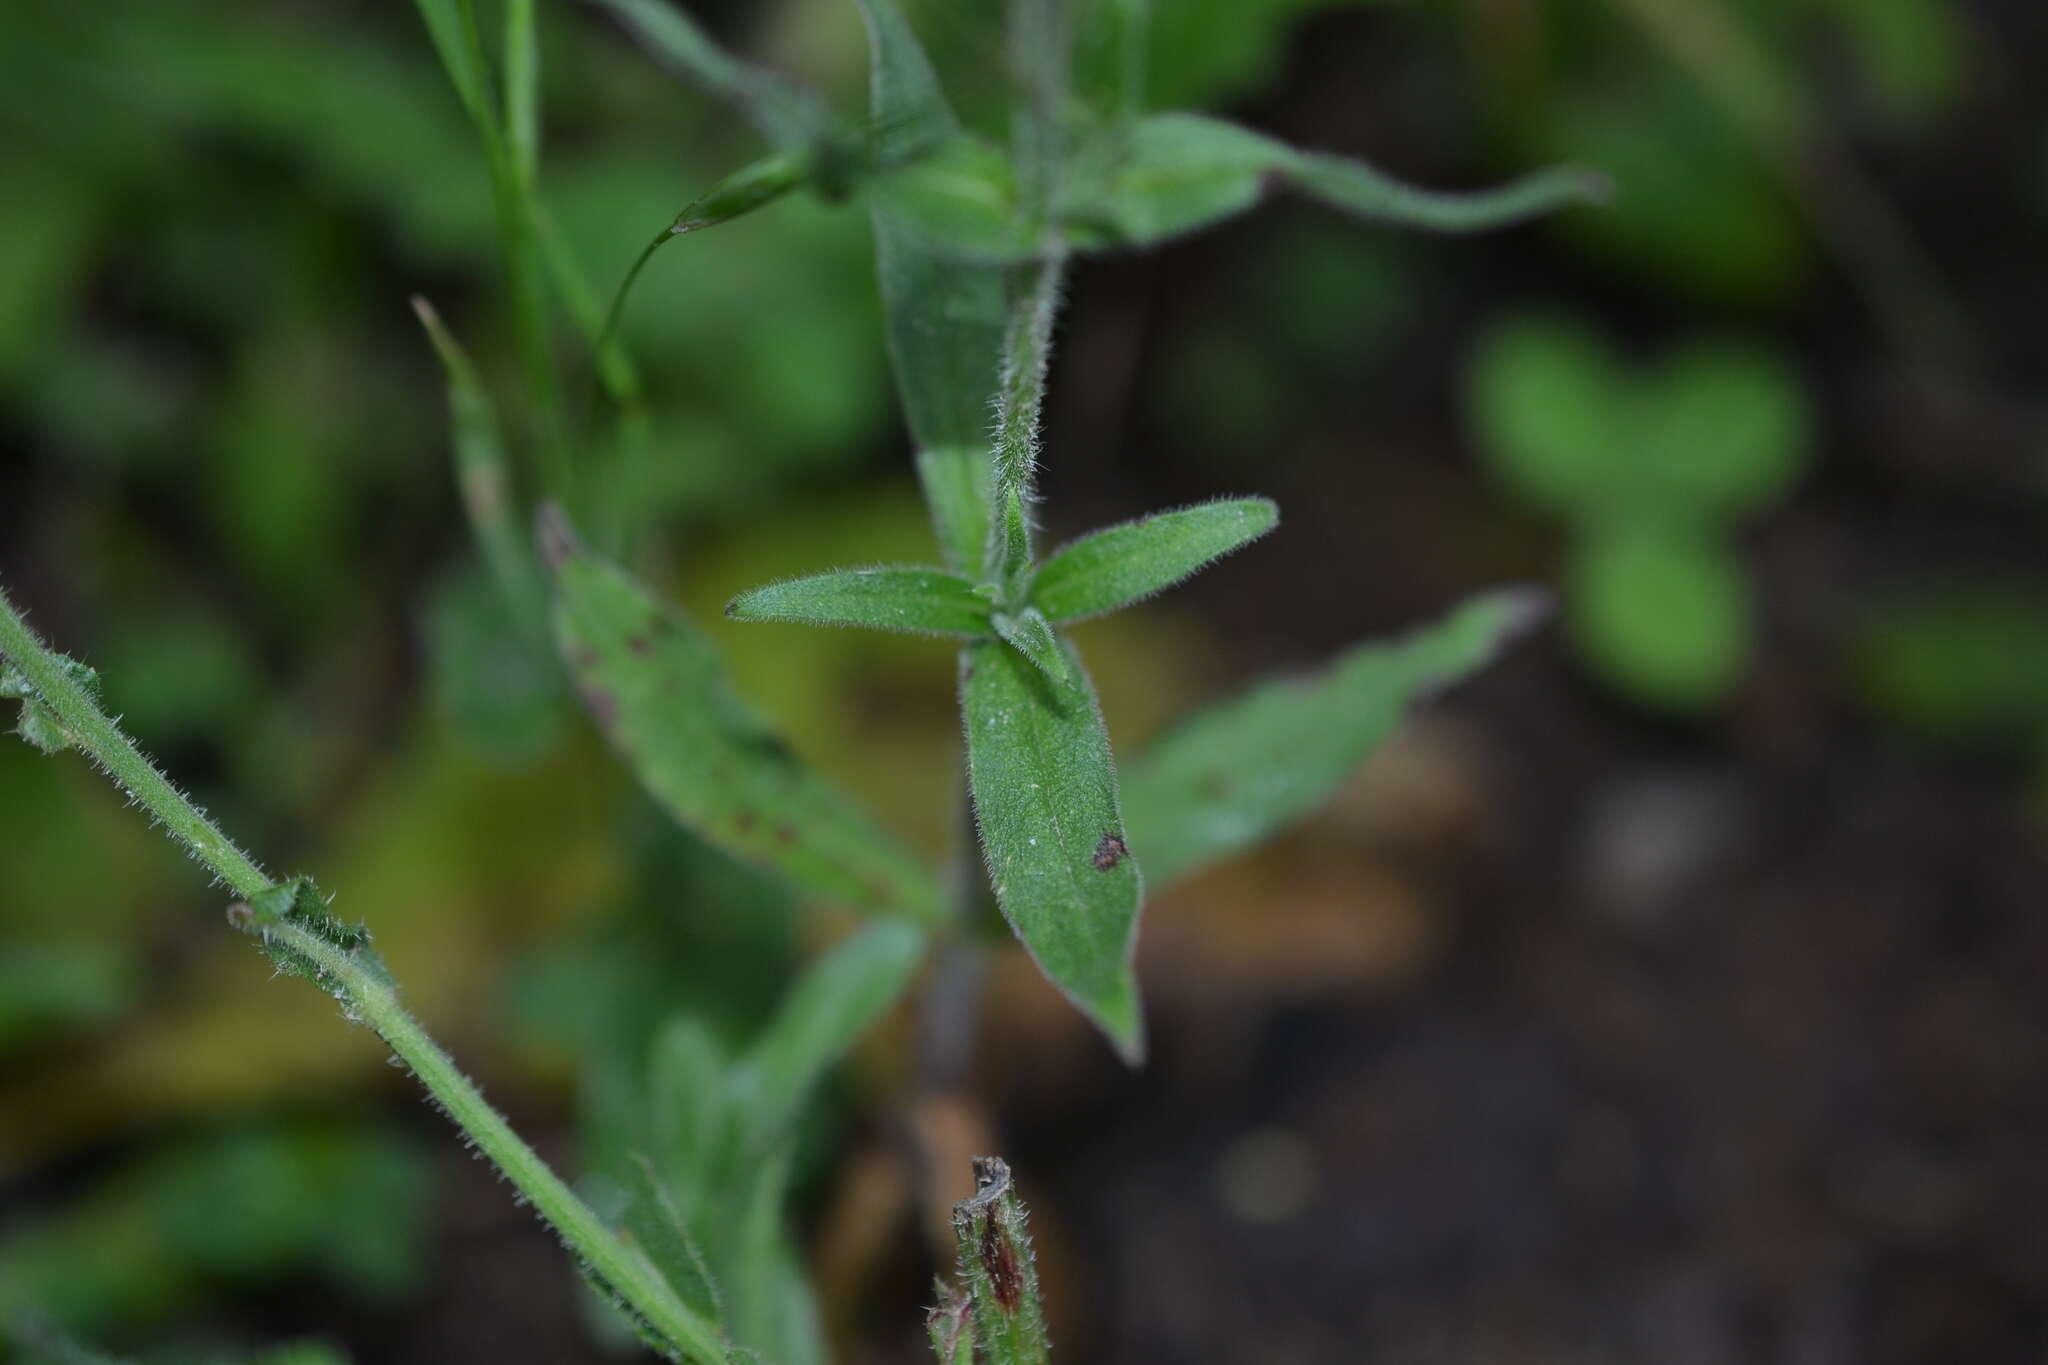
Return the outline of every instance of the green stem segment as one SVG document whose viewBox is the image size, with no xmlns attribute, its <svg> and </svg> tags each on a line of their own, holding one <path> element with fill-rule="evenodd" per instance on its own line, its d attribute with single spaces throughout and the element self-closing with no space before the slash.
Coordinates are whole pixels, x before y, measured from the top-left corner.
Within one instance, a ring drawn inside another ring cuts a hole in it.
<svg viewBox="0 0 2048 1365">
<path fill-rule="evenodd" d="M 0 588 L 0 650 L 60 721 L 73 742 L 235 893 L 248 898 L 272 887 L 266 873 L 164 776 L 102 710 L 64 665 L 64 661 L 41 641 Z"/>
<path fill-rule="evenodd" d="M 290 920 L 259 921 L 245 917 L 238 921 L 260 931 L 269 950 L 291 954 L 311 965 L 352 1016 L 368 1024 L 408 1066 L 456 1124 L 491 1159 L 602 1282 L 683 1359 L 707 1365 L 723 1365 L 728 1355 L 718 1329 L 681 1303 L 648 1263 L 632 1253 L 511 1128 L 401 1004 L 391 983 L 363 959 Z M 39 639 L 4 591 L 0 589 L 0 651 L 62 724 L 67 737 L 233 891 L 247 900 L 274 890 L 271 879 L 149 761 L 76 680 L 63 661 Z"/>
<path fill-rule="evenodd" d="M 729 1354 L 717 1328 L 683 1304 L 649 1263 L 627 1250 L 600 1219 L 519 1136 L 397 998 L 395 990 L 355 956 L 305 928 L 287 921 L 255 924 L 267 946 L 282 947 L 310 961 L 351 1014 L 377 1033 L 477 1147 L 498 1167 L 587 1268 L 659 1337 L 673 1344 L 682 1359 L 721 1365 Z"/>
<path fill-rule="evenodd" d="M 987 576 L 999 586 L 1004 602 L 1019 601 L 1033 565 L 1029 513 L 1033 501 L 1040 420 L 1066 255 L 1063 249 L 1053 247 L 1031 272 L 1028 288 L 1014 301 L 1004 343 L 993 454 L 993 520 L 988 551 Z"/>
</svg>

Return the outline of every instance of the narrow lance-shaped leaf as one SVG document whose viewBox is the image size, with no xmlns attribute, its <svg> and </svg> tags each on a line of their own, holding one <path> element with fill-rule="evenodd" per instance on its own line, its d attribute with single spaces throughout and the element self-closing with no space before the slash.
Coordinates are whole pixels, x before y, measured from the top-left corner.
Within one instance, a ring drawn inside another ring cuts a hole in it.
<svg viewBox="0 0 2048 1365">
<path fill-rule="evenodd" d="M 1296 151 L 1283 143 L 1225 121 L 1188 113 L 1167 113 L 1108 129 L 1078 155 L 1077 183 L 1062 210 L 1070 239 L 1076 247 L 1135 246 L 1190 232 L 1245 211 L 1259 202 L 1271 182 L 1283 183 L 1359 217 L 1437 232 L 1469 232 L 1504 226 L 1572 204 L 1599 201 L 1609 192 L 1605 180 L 1591 172 L 1567 167 L 1541 171 L 1496 189 L 1467 193 L 1431 191 L 1408 185 L 1352 158 Z"/>
<path fill-rule="evenodd" d="M 823 1076 L 901 998 L 923 958 L 926 937 L 915 926 L 899 921 L 886 921 L 868 926 L 814 962 L 791 988 L 767 1028 L 746 1055 L 737 1085 L 741 1105 L 740 1142 L 755 1151 L 784 1137 Z"/>
<path fill-rule="evenodd" d="M 778 74 L 743 61 L 720 49 L 683 9 L 664 0 L 596 0 L 627 26 L 652 53 L 674 66 L 714 96 L 735 106 L 770 142 L 785 150 L 803 150 L 833 125 L 829 113 L 815 95 Z"/>
<path fill-rule="evenodd" d="M 1059 688 L 1007 643 L 991 641 L 967 645 L 960 655 L 960 681 L 971 790 L 995 896 L 1006 918 L 1048 978 L 1103 1030 L 1126 1060 L 1134 1064 L 1143 1057 L 1143 1029 L 1132 957 L 1142 893 L 1141 878 L 1127 844 L 1108 739 L 1092 688 L 1078 659 L 1062 643 L 1071 684 Z"/>
<path fill-rule="evenodd" d="M 996 612 L 992 619 L 997 636 L 1015 648 L 1034 664 L 1056 685 L 1065 685 L 1071 681 L 1065 652 L 1057 635 L 1042 613 L 1035 608 L 1027 608 L 1020 612 Z"/>
<path fill-rule="evenodd" d="M 947 567 L 964 572 L 981 571 L 988 527 L 987 421 L 998 369 L 1007 312 L 1002 269 L 990 264 L 965 260 L 938 249 L 881 194 L 872 205 L 878 272 L 889 350 L 906 419 L 918 451 L 918 467 Z M 960 131 L 927 58 L 894 0 L 859 0 L 871 47 L 871 120 L 878 126 L 894 126 L 941 145 Z"/>
<path fill-rule="evenodd" d="M 533 551 L 523 531 L 497 411 L 469 359 L 427 300 L 415 295 L 413 305 L 445 372 L 450 410 L 457 486 L 489 575 L 513 620 L 533 645 L 545 648 L 547 638 L 547 590 Z"/>
<path fill-rule="evenodd" d="M 1165 590 L 1215 560 L 1266 534 L 1278 524 L 1278 508 L 1268 499 L 1254 498 L 1216 501 L 1162 513 L 1090 533 L 1053 554 L 1037 570 L 1030 591 L 1031 602 L 1053 622 L 1064 622 L 1107 613 Z"/>
<path fill-rule="evenodd" d="M 1547 598 L 1533 590 L 1505 590 L 1473 598 L 1442 620 L 1400 640 L 1359 644 L 1314 677 L 1265 682 L 1182 723 L 1129 765 L 1123 788 L 1132 841 L 1159 885 L 1255 845 L 1313 811 L 1390 734 L 1411 704 L 1482 667 L 1547 612 Z"/>
<path fill-rule="evenodd" d="M 624 1226 L 637 1248 L 686 1307 L 713 1324 L 724 1324 L 725 1310 L 703 1254 L 689 1232 L 671 1196 L 646 1157 L 636 1152 L 626 1163 L 624 1174 L 628 1199 L 624 1216 Z"/>
<path fill-rule="evenodd" d="M 955 1205 L 953 1217 L 961 1276 L 970 1292 L 979 1359 L 986 1365 L 1047 1365 L 1051 1356 L 1034 1257 L 1028 1235 L 1024 1208 L 1014 1189 L 1009 1168 L 999 1157 L 974 1158 L 977 1193 Z"/>
<path fill-rule="evenodd" d="M 734 693 L 717 653 L 695 627 L 619 569 L 585 550 L 559 509 L 548 507 L 541 516 L 542 548 L 556 582 L 556 630 L 561 651 L 590 711 L 650 794 L 682 824 L 738 856 L 774 868 L 809 891 L 867 911 L 928 919 L 939 915 L 940 896 L 932 873 L 834 787 L 802 764 Z"/>
<path fill-rule="evenodd" d="M 727 615 L 736 620 L 801 622 L 810 624 L 850 626 L 909 633 L 971 637 L 991 634 L 990 602 L 974 591 L 974 584 L 957 574 L 926 568 L 882 567 L 836 571 L 772 584 L 743 593 L 728 604 Z"/>
</svg>

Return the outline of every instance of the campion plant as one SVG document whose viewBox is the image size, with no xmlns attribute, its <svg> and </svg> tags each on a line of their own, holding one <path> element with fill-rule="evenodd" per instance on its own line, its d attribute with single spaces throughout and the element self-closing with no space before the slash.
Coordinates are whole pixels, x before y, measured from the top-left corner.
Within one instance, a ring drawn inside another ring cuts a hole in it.
<svg viewBox="0 0 2048 1365">
<path fill-rule="evenodd" d="M 809 1363 L 825 1353 L 786 1207 L 794 1138 L 809 1097 L 835 1062 L 925 974 L 937 993 L 960 973 L 922 967 L 974 959 L 1010 933 L 1128 1064 L 1142 1062 L 1146 1034 L 1132 956 L 1144 894 L 1268 839 L 1324 802 L 1420 697 L 1479 668 L 1541 609 L 1529 591 L 1487 593 L 1397 642 L 1358 644 L 1314 675 L 1264 682 L 1185 721 L 1119 773 L 1087 670 L 1062 627 L 1145 599 L 1276 528 L 1278 510 L 1263 498 L 1225 497 L 1107 528 L 1042 554 L 1035 527 L 1040 412 L 1067 267 L 1078 253 L 1146 246 L 1246 211 L 1273 188 L 1293 189 L 1367 221 L 1457 233 L 1509 223 L 1601 193 L 1596 176 L 1556 169 L 1477 195 L 1427 193 L 1347 158 L 1304 152 L 1203 114 L 1145 112 L 1146 0 L 1011 0 L 1005 21 L 1014 111 L 1007 147 L 965 129 L 896 0 L 858 0 L 872 56 L 870 109 L 851 121 L 793 82 L 730 56 L 667 0 L 598 0 L 650 53 L 734 107 L 773 149 L 695 199 L 653 238 L 606 310 L 555 233 L 541 193 L 535 0 L 504 0 L 494 62 L 473 0 L 417 0 L 426 28 L 484 148 L 527 386 L 522 439 L 513 443 L 475 368 L 429 304 L 415 302 L 449 382 L 457 485 L 512 631 L 551 655 L 632 773 L 666 812 L 701 839 L 869 922 L 806 969 L 753 1043 L 733 1056 L 685 1021 L 656 1036 L 633 1127 L 640 1149 L 579 1194 L 547 1167 L 409 1014 L 365 927 L 340 921 L 310 879 L 276 877 L 247 855 L 150 763 L 100 706 L 96 674 L 48 648 L 0 595 L 1 691 L 21 702 L 20 735 L 45 750 L 80 749 L 235 896 L 227 917 L 283 971 L 332 993 L 349 1019 L 372 1029 L 561 1238 L 578 1267 L 654 1350 L 675 1361 Z M 734 690 L 710 638 L 600 547 L 621 545 L 651 438 L 638 374 L 615 329 L 633 280 L 664 242 L 753 213 L 798 190 L 865 206 L 873 232 L 889 349 L 937 544 L 936 565 L 834 569 L 743 593 L 728 607 L 733 619 L 918 632 L 957 640 L 968 834 L 950 876 L 927 866 L 840 789 L 804 764 Z M 1049 1349 L 1022 1206 L 1003 1162 L 979 1161 L 976 1193 L 955 1209 L 959 1271 L 929 1318 L 934 1350 L 953 1364 L 1043 1362 Z M 605 420 L 571 422 L 553 362 L 558 308 L 587 346 Z"/>
</svg>

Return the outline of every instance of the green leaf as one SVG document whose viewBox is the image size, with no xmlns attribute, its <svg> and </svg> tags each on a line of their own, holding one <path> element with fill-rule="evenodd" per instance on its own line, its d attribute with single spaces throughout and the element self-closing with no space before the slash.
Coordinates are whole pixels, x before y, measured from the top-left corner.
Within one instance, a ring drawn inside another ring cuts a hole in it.
<svg viewBox="0 0 2048 1365">
<path fill-rule="evenodd" d="M 628 1198 L 622 1223 L 632 1242 L 686 1307 L 713 1324 L 723 1324 L 726 1312 L 701 1250 L 690 1235 L 679 1212 L 646 1157 L 635 1152 L 625 1163 L 624 1177 Z"/>
<path fill-rule="evenodd" d="M 931 218 L 899 206 L 885 193 L 875 195 L 871 207 L 888 346 L 906 419 L 918 453 L 917 464 L 947 568 L 980 572 L 989 524 L 988 415 L 995 389 L 1008 310 L 1001 267 L 952 254 L 931 239 Z M 959 124 L 944 97 L 930 63 L 893 0 L 858 0 L 869 34 L 871 53 L 871 122 L 956 147 Z"/>
<path fill-rule="evenodd" d="M 992 619 L 996 635 L 1020 652 L 1055 685 L 1063 686 L 1072 682 L 1064 647 L 1043 614 L 1034 607 L 1017 613 L 997 612 Z"/>
<path fill-rule="evenodd" d="M 993 471 L 982 447 L 920 450 L 915 459 L 924 495 L 933 515 L 935 532 L 948 567 L 957 570 L 981 568 L 990 525 L 990 505 Z"/>
<path fill-rule="evenodd" d="M 258 935 L 264 949 L 281 971 L 315 984 L 349 1006 L 347 989 L 310 956 L 292 945 L 286 937 L 269 932 L 275 927 L 288 924 L 306 931 L 352 958 L 386 986 L 394 985 L 388 969 L 370 946 L 372 938 L 364 924 L 343 922 L 329 912 L 329 902 L 308 877 L 297 877 L 270 887 L 229 908 L 229 922 L 236 928 Z"/>
<path fill-rule="evenodd" d="M 678 1014 L 665 1021 L 653 1036 L 646 1068 L 646 1097 L 643 1134 L 646 1145 L 688 1210 L 700 1217 L 721 1176 L 715 1165 L 728 1154 L 727 1139 L 731 1124 L 730 1059 L 705 1024 L 690 1014 Z M 705 1228 L 706 1240 L 715 1242 L 716 1227 Z"/>
<path fill-rule="evenodd" d="M 1673 353 L 1642 394 L 1636 463 L 1643 477 L 1657 481 L 1660 499 L 1702 520 L 1729 521 L 1764 510 L 1783 495 L 1800 470 L 1811 443 L 1812 416 L 1797 373 L 1779 352 L 1769 348 L 1732 341 L 1696 342 Z"/>
<path fill-rule="evenodd" d="M 539 48 L 535 33 L 535 0 L 507 0 L 505 15 L 505 64 L 504 121 L 508 151 L 513 169 L 524 185 L 531 187 L 537 175 L 540 151 L 540 87 Z"/>
<path fill-rule="evenodd" d="M 15 734 L 32 747 L 47 755 L 64 751 L 72 746 L 74 738 L 57 713 L 39 696 L 23 674 L 14 667 L 0 667 L 0 699 L 15 699 L 21 703 Z M 96 705 L 102 692 L 99 674 L 89 666 L 68 656 L 52 654 L 55 661 Z"/>
<path fill-rule="evenodd" d="M 732 105 L 778 148 L 791 151 L 807 150 L 833 127 L 830 115 L 816 96 L 779 74 L 745 62 L 720 49 L 684 10 L 663 0 L 595 0 L 601 7 L 611 12 L 650 52 L 700 85 L 708 93 Z"/>
<path fill-rule="evenodd" d="M 960 654 L 960 680 L 971 790 L 994 891 L 1005 917 L 1049 979 L 1106 1033 L 1126 1061 L 1135 1064 L 1144 1056 L 1143 1029 L 1132 957 L 1142 893 L 1140 873 L 1128 850 L 1109 745 L 1092 686 L 1070 648 L 1061 645 L 1073 684 L 1058 688 L 1011 646 L 992 641 L 967 645 Z"/>
<path fill-rule="evenodd" d="M 931 872 L 836 789 L 803 765 L 734 694 L 721 660 L 696 627 L 618 568 L 587 553 L 558 509 L 543 508 L 541 531 L 544 555 L 556 577 L 556 637 L 588 709 L 650 794 L 679 822 L 736 856 L 777 870 L 807 890 L 869 912 L 933 919 L 940 913 L 940 894 Z"/>
<path fill-rule="evenodd" d="M 1133 848 L 1141 853 L 1157 887 L 1260 843 L 1320 807 L 1393 730 L 1412 704 L 1479 669 L 1545 613 L 1545 598 L 1531 590 L 1506 590 L 1471 599 L 1442 620 L 1398 640 L 1356 645 L 1315 676 L 1264 682 L 1181 723 L 1128 766 L 1123 788 Z"/>
<path fill-rule="evenodd" d="M 444 370 L 453 434 L 454 462 L 458 490 L 487 570 L 514 623 L 531 645 L 545 647 L 547 640 L 547 589 L 532 548 L 521 528 L 524 521 L 513 486 L 498 413 L 469 358 L 428 301 L 416 295 L 411 302 Z"/>
<path fill-rule="evenodd" d="M 1609 682 L 1640 701 L 1677 713 L 1709 709 L 1738 683 L 1748 664 L 1752 631 L 1749 586 L 1733 550 L 1717 538 L 1650 526 L 1598 528 L 1576 547 L 1568 578 L 1567 616 L 1572 635 L 1590 665 Z"/>
<path fill-rule="evenodd" d="M 953 1218 L 960 1274 L 971 1296 L 979 1358 L 989 1365 L 1049 1365 L 1050 1349 L 1033 1252 L 1028 1237 L 1024 1207 L 1015 1192 L 1008 1165 L 997 1157 L 975 1157 L 976 1194 L 954 1206 Z"/>
<path fill-rule="evenodd" d="M 462 0 L 416 0 L 418 8 L 437 53 L 460 100 L 486 142 L 494 150 L 501 136 L 491 88 L 491 79 L 480 44 L 473 42 L 462 12 Z"/>
<path fill-rule="evenodd" d="M 1214 561 L 1271 531 L 1278 523 L 1278 506 L 1265 498 L 1218 500 L 1158 514 L 1096 531 L 1058 550 L 1039 567 L 1030 589 L 1030 600 L 1053 622 L 1065 622 L 1110 612 L 1165 590 Z"/>
<path fill-rule="evenodd" d="M 1573 318 L 1532 314 L 1496 324 L 1484 335 L 1466 374 L 1467 405 L 1481 452 L 1498 478 L 1529 504 L 1557 515 L 1574 516 L 1629 479 L 1628 447 L 1635 414 L 1618 360 L 1596 331 Z"/>
<path fill-rule="evenodd" d="M 1468 193 L 1433 192 L 1407 185 L 1361 162 L 1332 155 L 1299 152 L 1275 140 L 1222 120 L 1189 113 L 1166 113 L 1107 128 L 1077 152 L 1073 188 L 1061 210 L 1072 243 L 1079 248 L 1139 246 L 1196 230 L 1247 210 L 1260 201 L 1270 183 L 1278 181 L 1357 217 L 1437 232 L 1470 232 L 1509 225 L 1574 203 L 1597 202 L 1607 193 L 1602 178 L 1570 167 L 1541 171 L 1494 190 Z"/>
<path fill-rule="evenodd" d="M 803 622 L 809 624 L 851 626 L 910 633 L 975 637 L 991 633 L 990 601 L 975 592 L 973 583 L 958 575 L 935 569 L 885 567 L 835 571 L 764 586 L 737 596 L 726 608 L 728 617 L 739 620 Z"/>
<path fill-rule="evenodd" d="M 903 994 L 924 957 L 925 936 L 917 927 L 900 921 L 882 921 L 862 929 L 809 966 L 783 1000 L 770 1024 L 746 1055 L 734 1086 L 740 1098 L 740 1141 L 745 1151 L 758 1151 L 785 1138 L 820 1080 Z"/>
</svg>

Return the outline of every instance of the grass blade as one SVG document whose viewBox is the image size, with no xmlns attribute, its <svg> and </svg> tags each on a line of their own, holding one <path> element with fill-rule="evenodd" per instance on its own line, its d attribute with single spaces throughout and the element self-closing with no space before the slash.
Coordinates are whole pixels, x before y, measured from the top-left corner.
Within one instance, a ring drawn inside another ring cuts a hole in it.
<svg viewBox="0 0 2048 1365">
<path fill-rule="evenodd" d="M 992 883 L 1004 916 L 1046 975 L 1107 1035 L 1128 1063 L 1141 1061 L 1145 1042 L 1132 960 L 1142 893 L 1140 873 L 1127 847 L 1109 743 L 1092 688 L 1077 658 L 1063 647 L 1072 684 L 1059 688 L 1009 644 L 992 641 L 967 645 L 961 652 L 960 684 L 967 739 L 970 786 Z"/>
<path fill-rule="evenodd" d="M 945 571 L 921 568 L 886 567 L 835 571 L 764 586 L 737 596 L 725 609 L 731 619 L 863 627 L 896 632 L 973 637 L 991 634 L 990 604 L 966 578 Z"/>
<path fill-rule="evenodd" d="M 1278 507 L 1268 499 L 1251 498 L 1209 502 L 1159 514 L 1096 531 L 1058 550 L 1039 567 L 1029 592 L 1032 603 L 1056 624 L 1106 613 L 1159 593 L 1271 530 L 1278 524 Z"/>
<path fill-rule="evenodd" d="M 1160 740 L 1130 766 L 1123 789 L 1132 836 L 1158 886 L 1262 842 L 1320 806 L 1392 731 L 1412 704 L 1481 668 L 1547 612 L 1547 599 L 1532 590 L 1506 590 L 1475 597 L 1438 622 L 1399 640 L 1356 645 L 1319 674 L 1299 680 L 1270 681 L 1197 714 Z"/>
</svg>

